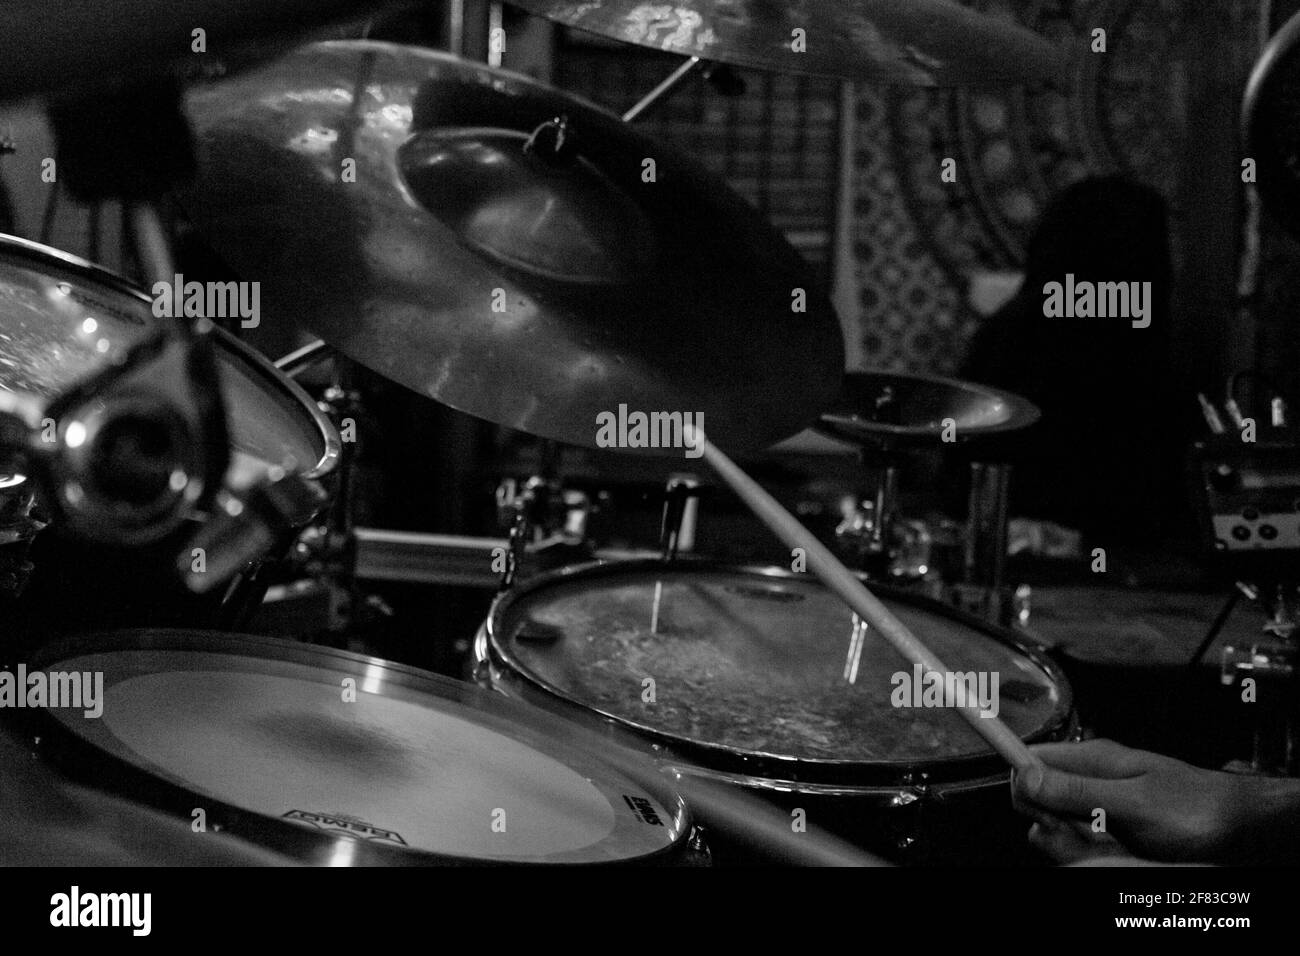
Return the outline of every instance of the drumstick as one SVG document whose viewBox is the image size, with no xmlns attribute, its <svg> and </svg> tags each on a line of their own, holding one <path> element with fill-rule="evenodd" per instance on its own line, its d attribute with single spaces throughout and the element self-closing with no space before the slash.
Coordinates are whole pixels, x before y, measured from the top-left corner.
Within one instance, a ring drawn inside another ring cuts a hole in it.
<svg viewBox="0 0 1300 956">
<path fill-rule="evenodd" d="M 948 672 L 944 664 L 809 531 L 753 479 L 708 440 L 700 429 L 691 429 L 696 437 L 686 436 L 692 447 L 701 447 L 705 459 L 756 515 L 789 547 L 803 549 L 808 567 L 864 621 L 873 626 L 910 662 L 921 665 L 924 671 Z M 955 707 L 977 733 L 1019 773 L 1024 773 L 1034 782 L 1041 779 L 1043 768 L 1018 735 L 996 716 L 982 717 L 975 706 Z"/>
</svg>

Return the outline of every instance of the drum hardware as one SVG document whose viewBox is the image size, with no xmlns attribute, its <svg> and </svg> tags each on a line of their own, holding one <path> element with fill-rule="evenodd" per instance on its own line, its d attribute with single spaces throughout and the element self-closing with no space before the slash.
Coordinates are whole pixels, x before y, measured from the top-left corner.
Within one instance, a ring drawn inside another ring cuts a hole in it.
<svg viewBox="0 0 1300 956">
<path fill-rule="evenodd" d="M 319 482 L 296 475 L 287 475 L 277 466 L 264 481 L 239 498 L 223 493 L 217 507 L 191 540 L 191 549 L 200 549 L 206 557 L 201 570 L 195 570 L 191 552 L 183 552 L 177 558 L 177 570 L 191 591 L 197 594 L 206 593 L 254 565 L 264 555 L 281 550 L 298 535 L 298 531 L 326 507 L 330 498 Z"/>
<path fill-rule="evenodd" d="M 847 501 L 841 504 L 842 520 L 835 530 L 836 541 L 842 551 L 850 556 L 857 567 L 877 577 L 904 576 L 910 570 L 905 564 L 895 565 L 893 559 L 895 552 L 895 531 L 904 528 L 897 515 L 897 469 L 891 456 L 882 451 L 863 448 L 861 458 L 874 485 L 874 493 L 859 502 Z"/>
<path fill-rule="evenodd" d="M 1297 645 L 1297 628 L 1300 611 L 1300 586 L 1290 583 L 1272 585 L 1264 603 L 1268 618 L 1258 639 L 1244 645 L 1231 643 L 1224 646 L 1220 663 L 1221 682 L 1235 694 L 1246 694 L 1244 680 L 1253 681 L 1252 705 L 1248 712 L 1252 726 L 1252 752 L 1246 766 L 1251 773 L 1290 776 L 1300 772 L 1300 649 Z"/>
<path fill-rule="evenodd" d="M 694 551 L 701 485 L 699 479 L 693 475 L 681 474 L 670 476 L 667 483 L 660 537 L 660 545 L 663 561 L 668 564 L 676 560 L 680 553 L 688 553 Z"/>
<path fill-rule="evenodd" d="M 1236 693 L 1244 692 L 1241 682 L 1249 677 L 1256 682 L 1256 703 L 1250 710 L 1253 726 L 1252 754 L 1247 765 L 1252 773 L 1285 774 L 1300 772 L 1300 678 L 1297 674 L 1297 559 L 1300 555 L 1300 434 L 1287 425 L 1285 398 L 1276 394 L 1259 405 L 1265 414 L 1255 416 L 1253 441 L 1244 441 L 1245 418 L 1236 400 L 1237 375 L 1230 378 L 1225 391 L 1225 408 L 1233 429 L 1227 428 L 1213 403 L 1198 395 L 1212 436 L 1193 443 L 1188 454 L 1189 482 L 1204 549 L 1218 574 L 1235 582 L 1235 591 L 1221 618 L 1226 618 L 1240 593 L 1259 604 L 1266 617 L 1258 640 L 1224 646 L 1220 662 L 1221 680 Z M 1194 656 L 1197 663 L 1222 625 L 1218 621 Z"/>
<path fill-rule="evenodd" d="M 622 114 L 621 119 L 627 123 L 634 122 L 671 94 L 689 77 L 697 72 L 724 96 L 732 97 L 744 94 L 745 84 L 730 67 L 724 64 L 708 62 L 697 56 L 690 56 L 635 104 Z"/>
<path fill-rule="evenodd" d="M 527 479 L 520 488 L 513 479 L 506 478 L 497 488 L 496 497 L 499 521 L 508 528 L 506 548 L 498 580 L 501 590 L 513 586 L 529 552 L 537 559 L 568 563 L 582 555 L 590 556 L 591 550 L 586 531 L 593 504 L 584 492 L 574 489 L 566 489 L 547 467 L 549 475 L 535 475 Z"/>
<path fill-rule="evenodd" d="M 354 530 L 354 574 L 362 581 L 414 583 L 495 590 L 500 588 L 501 574 L 491 569 L 508 547 L 508 539 L 435 534 L 359 527 Z M 571 553 L 562 551 L 560 556 L 551 557 L 544 548 L 526 548 L 518 567 L 516 582 L 526 581 L 540 574 L 571 564 Z M 599 547 L 590 556 L 604 562 L 642 560 L 657 552 Z"/>
<path fill-rule="evenodd" d="M 205 570 L 189 582 L 209 591 L 249 553 L 249 528 L 213 527 L 202 541 L 186 541 L 209 515 L 228 521 L 273 518 L 253 538 L 305 513 L 288 493 L 291 483 L 269 487 L 277 470 L 303 481 L 323 478 L 333 471 L 340 449 L 337 433 L 306 395 L 257 353 L 217 328 L 196 337 L 194 345 L 212 347 L 220 375 L 220 401 L 211 399 L 195 374 L 194 351 L 170 336 L 152 312 L 150 298 L 134 284 L 74 257 L 23 240 L 0 239 L 0 319 L 5 333 L 0 342 L 0 396 L 8 415 L 0 414 L 12 454 L 8 467 L 26 474 L 55 525 L 112 545 L 140 544 L 139 565 L 164 573 L 178 560 L 188 573 Z M 227 613 L 257 601 L 262 576 L 238 575 L 227 594 Z M 215 428 L 211 417 L 225 403 L 233 409 L 230 430 Z M 56 567 L 46 578 L 63 595 L 75 582 Z M 39 566 L 32 577 L 36 601 L 47 601 Z M 176 601 L 184 599 L 180 579 L 157 580 L 160 591 L 174 585 Z M 225 434 L 226 455 L 218 454 L 210 440 Z M 154 562 L 159 548 L 175 548 L 164 560 Z M 204 472 L 218 469 L 215 487 Z M 206 508 L 200 486 L 213 494 Z M 319 498 L 319 489 L 297 491 Z M 235 558 L 226 548 L 239 542 Z"/>
<path fill-rule="evenodd" d="M 992 462 L 972 462 L 967 521 L 961 533 L 962 562 L 959 568 L 941 568 L 939 539 L 948 539 L 947 530 L 898 514 L 898 455 L 910 450 L 968 444 L 1029 428 L 1040 418 L 1033 404 L 1011 393 L 954 379 L 873 371 L 846 375 L 841 394 L 821 415 L 815 428 L 822 433 L 858 446 L 872 490 L 864 501 L 843 501 L 835 542 L 850 564 L 877 579 L 933 585 L 937 576 L 956 570 L 959 578 L 942 586 L 955 604 L 997 623 L 1008 623 L 1014 603 L 1003 582 L 1007 545 L 1009 465 Z"/>
<path fill-rule="evenodd" d="M 32 482 L 20 473 L 0 474 L 0 598 L 14 599 L 20 596 L 34 566 L 28 557 L 32 540 L 47 523 L 43 515 L 36 507 L 36 498 Z M 0 614 L 4 605 L 0 602 Z"/>
<path fill-rule="evenodd" d="M 211 473 L 225 464 L 225 454 L 206 451 L 207 421 L 179 407 L 174 394 L 145 386 L 144 377 L 186 376 L 190 370 L 181 349 L 170 348 L 166 337 L 157 334 L 125 348 L 102 369 L 59 393 L 25 379 L 20 354 L 10 358 L 18 376 L 11 387 L 20 392 L 32 383 L 45 394 L 8 394 L 3 411 L 8 439 L 5 457 L 30 476 L 52 518 L 92 539 L 124 543 L 145 543 L 158 540 L 176 528 L 212 494 Z M 5 240 L 4 249 L 20 258 L 40 256 L 50 250 L 18 240 Z M 89 316 L 71 333 L 111 347 L 107 338 L 99 338 L 99 321 Z M 20 352 L 22 345 L 1 350 Z"/>
<path fill-rule="evenodd" d="M 1297 157 L 1300 153 L 1300 144 L 1296 137 L 1296 108 L 1295 91 L 1300 82 L 1300 15 L 1295 15 L 1269 39 L 1251 73 L 1243 99 L 1240 124 L 1245 153 L 1256 161 L 1255 182 L 1262 205 L 1292 236 L 1300 235 L 1300 180 L 1297 176 Z"/>
<path fill-rule="evenodd" d="M 972 462 L 962 580 L 952 593 L 964 608 L 991 621 L 1006 625 L 1016 616 L 1015 589 L 1008 588 L 1004 582 L 1006 558 L 1008 551 L 1008 498 L 1012 466 L 1004 463 Z"/>
<path fill-rule="evenodd" d="M 1037 34 L 946 0 L 927 0 L 910 4 L 858 3 L 824 0 L 795 7 L 763 4 L 755 0 L 724 4 L 715 0 L 686 0 L 674 5 L 647 7 L 636 0 L 516 0 L 514 5 L 559 24 L 621 42 L 768 71 L 925 86 L 984 85 L 1001 82 L 1050 81 L 1062 75 L 1064 54 Z"/>
<path fill-rule="evenodd" d="M 115 344 L 97 316 L 99 305 L 71 299 L 71 288 L 57 285 L 54 311 L 87 313 L 75 334 L 79 351 L 101 354 L 99 368 L 61 394 L 50 396 L 44 416 L 58 425 L 58 453 L 36 455 L 54 516 L 85 536 L 127 544 L 160 540 L 191 514 L 208 508 L 220 488 L 228 466 L 229 444 L 210 320 L 179 315 L 154 323 L 154 334 Z M 78 198 L 91 203 L 120 199 L 136 256 L 150 288 L 179 281 L 168 237 L 155 204 L 168 189 L 193 171 L 192 137 L 180 106 L 180 90 L 175 80 L 155 78 L 98 91 L 97 96 L 71 95 L 52 99 L 48 111 L 55 136 L 62 183 Z M 150 387 L 154 380 L 171 377 L 171 393 Z M 104 355 L 117 344 L 118 355 Z"/>
<path fill-rule="evenodd" d="M 291 379 L 296 379 L 306 372 L 335 357 L 335 351 L 323 340 L 315 339 L 276 360 L 274 364 L 276 368 Z"/>
<path fill-rule="evenodd" d="M 302 632 L 339 634 L 391 616 L 393 612 L 380 596 L 364 591 L 356 572 L 356 475 L 360 460 L 361 442 L 351 433 L 348 441 L 341 443 L 333 495 L 308 515 L 304 509 L 276 527 L 289 538 L 277 538 L 276 553 L 287 553 L 287 558 L 278 569 L 265 562 L 256 569 L 258 575 L 270 575 L 276 580 L 261 590 L 259 599 L 246 601 L 240 613 L 224 616 L 222 626 L 243 629 L 268 600 L 276 604 L 309 602 L 313 607 L 325 609 Z M 354 384 L 352 364 L 319 338 L 276 360 L 275 369 L 294 379 L 329 361 L 329 382 L 317 406 L 341 434 L 348 433 L 348 425 L 359 420 L 362 411 L 361 394 Z M 302 483 L 285 479 L 285 497 L 299 497 L 301 504 Z M 310 520 L 322 514 L 321 521 Z"/>
</svg>

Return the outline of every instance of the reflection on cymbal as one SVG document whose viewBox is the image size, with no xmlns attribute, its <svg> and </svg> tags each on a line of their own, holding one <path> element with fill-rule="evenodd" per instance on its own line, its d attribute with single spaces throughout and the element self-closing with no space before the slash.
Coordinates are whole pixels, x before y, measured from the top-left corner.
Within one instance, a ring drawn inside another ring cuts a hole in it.
<svg viewBox="0 0 1300 956">
<path fill-rule="evenodd" d="M 641 134 L 606 111 L 522 77 L 437 53 L 383 43 L 356 41 L 312 45 L 257 71 L 192 92 L 188 106 L 198 132 L 201 175 L 182 201 L 208 242 L 248 280 L 261 280 L 264 312 L 298 318 L 341 351 L 381 374 L 461 411 L 540 436 L 586 446 L 596 446 L 597 416 L 620 409 L 702 413 L 711 439 L 734 449 L 766 446 L 809 424 L 838 388 L 843 368 L 843 339 L 833 311 L 798 254 L 742 199 L 694 160 Z"/>
<path fill-rule="evenodd" d="M 816 428 L 827 434 L 853 443 L 878 445 L 925 444 L 944 440 L 945 422 L 951 422 L 952 438 L 963 440 L 1018 430 L 1034 424 L 1041 414 L 1033 404 L 1017 395 L 974 383 L 940 377 L 881 372 L 846 374 L 841 394 L 820 417 Z"/>
</svg>

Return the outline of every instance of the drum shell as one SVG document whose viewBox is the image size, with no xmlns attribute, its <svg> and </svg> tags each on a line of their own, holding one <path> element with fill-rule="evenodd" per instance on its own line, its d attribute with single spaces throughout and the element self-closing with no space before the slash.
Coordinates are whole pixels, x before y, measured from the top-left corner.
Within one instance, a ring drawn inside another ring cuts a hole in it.
<svg viewBox="0 0 1300 956">
<path fill-rule="evenodd" d="M 965 758 L 909 764 L 848 762 L 811 780 L 796 761 L 754 759 L 687 746 L 667 735 L 633 727 L 552 691 L 530 676 L 505 653 L 497 637 L 509 606 L 553 583 L 613 574 L 663 571 L 663 565 L 649 560 L 567 568 L 532 580 L 517 591 L 501 594 L 474 642 L 474 678 L 483 685 L 597 727 L 617 741 L 640 747 L 658 758 L 666 773 L 678 773 L 736 786 L 792 813 L 803 809 L 807 824 L 822 827 L 859 845 L 900 862 L 974 864 L 992 859 L 1010 863 L 1018 852 L 1026 860 L 1034 859 L 1024 840 L 1030 823 L 1011 811 L 1008 772 L 998 758 Z M 1032 742 L 1077 738 L 1079 730 L 1069 681 L 1062 670 L 1038 647 L 1018 634 L 936 601 L 895 588 L 871 586 L 882 600 L 906 603 L 936 613 L 1026 655 L 1052 678 L 1063 699 L 1063 715 L 1049 733 L 1031 738 Z M 719 831 L 705 818 L 710 845 L 719 862 L 752 862 L 764 854 L 741 833 Z M 787 577 L 796 577 L 779 569 L 729 566 L 705 561 L 686 561 L 685 568 Z"/>
</svg>

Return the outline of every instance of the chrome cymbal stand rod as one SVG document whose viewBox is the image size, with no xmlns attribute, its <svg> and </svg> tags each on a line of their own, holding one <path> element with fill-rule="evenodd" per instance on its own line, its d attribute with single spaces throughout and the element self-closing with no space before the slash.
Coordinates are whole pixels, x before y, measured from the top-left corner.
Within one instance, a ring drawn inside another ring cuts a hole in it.
<svg viewBox="0 0 1300 956">
<path fill-rule="evenodd" d="M 704 61 L 695 55 L 686 60 L 621 116 L 624 122 L 631 123 L 674 90 L 688 77 L 704 65 Z"/>
</svg>

